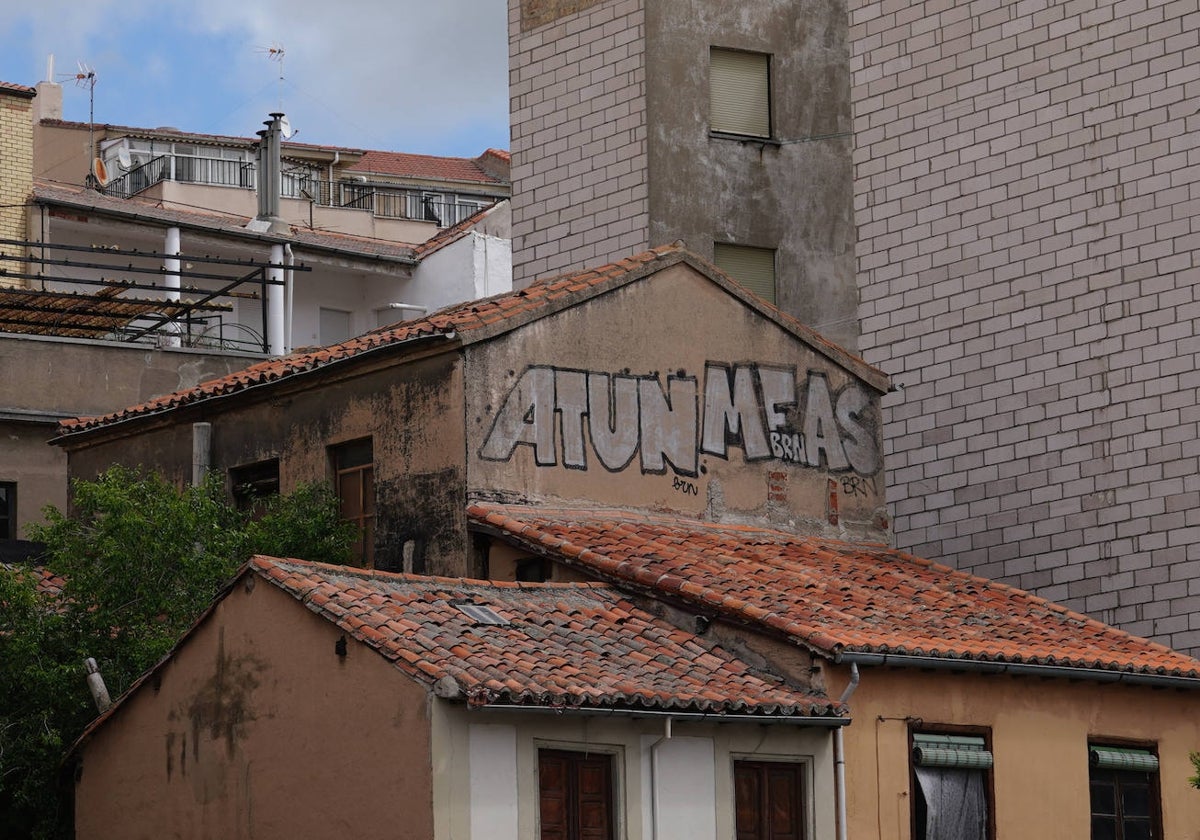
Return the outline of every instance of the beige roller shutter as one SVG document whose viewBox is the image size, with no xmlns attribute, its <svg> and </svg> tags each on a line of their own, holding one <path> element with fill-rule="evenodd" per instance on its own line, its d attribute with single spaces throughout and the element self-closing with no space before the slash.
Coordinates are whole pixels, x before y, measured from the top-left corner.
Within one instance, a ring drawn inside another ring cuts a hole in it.
<svg viewBox="0 0 1200 840">
<path fill-rule="evenodd" d="M 712 48 L 710 54 L 710 125 L 712 131 L 759 137 L 771 137 L 769 87 L 769 57 L 763 54 Z"/>
<path fill-rule="evenodd" d="M 775 268 L 775 250 L 722 243 L 714 243 L 714 263 L 723 271 L 751 292 L 774 304 L 776 299 Z"/>
</svg>

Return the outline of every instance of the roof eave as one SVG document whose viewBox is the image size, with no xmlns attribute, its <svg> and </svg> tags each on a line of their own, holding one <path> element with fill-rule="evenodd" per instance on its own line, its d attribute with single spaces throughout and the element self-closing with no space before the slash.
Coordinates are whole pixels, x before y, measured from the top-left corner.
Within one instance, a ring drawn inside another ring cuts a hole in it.
<svg viewBox="0 0 1200 840">
<path fill-rule="evenodd" d="M 727 723 L 784 724 L 832 728 L 850 725 L 850 716 L 822 716 L 791 714 L 784 712 L 755 714 L 619 707 L 569 706 L 540 706 L 505 703 L 489 703 L 481 705 L 466 705 L 472 712 L 506 712 L 564 714 L 601 717 L 662 718 L 694 722 Z"/>
<path fill-rule="evenodd" d="M 838 664 L 856 664 L 860 666 L 885 666 L 934 670 L 968 671 L 986 674 L 1007 674 L 1108 683 L 1120 683 L 1192 690 L 1200 690 L 1200 678 L 1132 670 L 1123 670 L 1016 662 L 849 651 L 832 652 L 832 660 Z"/>
</svg>

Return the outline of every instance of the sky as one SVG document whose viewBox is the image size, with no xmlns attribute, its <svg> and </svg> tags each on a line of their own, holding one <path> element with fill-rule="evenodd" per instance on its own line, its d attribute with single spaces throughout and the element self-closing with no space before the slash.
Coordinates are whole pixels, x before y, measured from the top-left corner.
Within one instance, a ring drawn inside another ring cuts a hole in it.
<svg viewBox="0 0 1200 840">
<path fill-rule="evenodd" d="M 149 128 L 168 126 L 191 132 L 253 137 L 271 111 L 283 109 L 295 131 L 294 142 L 474 158 L 488 147 L 508 149 L 506 0 L 76 0 L 41 0 L 37 3 L 10 4 L 0 18 L 0 81 L 33 86 L 47 76 L 47 57 L 54 55 L 54 80 L 63 85 L 64 119 L 85 122 L 89 119 L 89 88 L 72 78 L 83 69 L 93 71 L 95 122 Z"/>
</svg>

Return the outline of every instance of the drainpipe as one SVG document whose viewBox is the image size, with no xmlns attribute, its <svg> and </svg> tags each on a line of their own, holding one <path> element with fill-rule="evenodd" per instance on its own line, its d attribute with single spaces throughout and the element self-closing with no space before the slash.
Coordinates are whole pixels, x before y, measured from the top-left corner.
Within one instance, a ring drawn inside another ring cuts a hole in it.
<svg viewBox="0 0 1200 840">
<path fill-rule="evenodd" d="M 835 772 L 835 797 L 837 812 L 837 840 L 847 840 L 847 812 L 845 770 L 845 762 L 843 728 L 838 726 L 834 734 Z M 857 663 L 851 663 L 851 674 L 849 682 L 839 699 L 840 704 L 846 704 L 859 685 L 860 675 Z"/>
<path fill-rule="evenodd" d="M 293 345 L 294 273 L 292 269 L 294 265 L 294 255 L 291 245 L 288 243 L 284 245 L 285 260 L 287 267 L 285 292 L 286 306 L 284 344 L 284 353 L 291 353 Z"/>
<path fill-rule="evenodd" d="M 284 246 L 280 244 L 272 244 L 270 251 L 270 262 L 273 266 L 268 269 L 268 278 L 271 282 L 268 286 L 268 350 L 271 355 L 280 356 L 285 354 L 285 292 L 283 264 L 284 258 Z"/>
<path fill-rule="evenodd" d="M 164 251 L 167 256 L 164 260 L 164 286 L 166 290 L 164 296 L 165 300 L 171 302 L 178 302 L 180 298 L 180 273 L 181 264 L 178 256 L 181 252 L 181 240 L 180 227 L 171 227 L 166 230 Z M 171 321 L 165 328 L 174 335 L 168 335 L 164 341 L 164 345 L 170 347 L 179 347 L 181 343 L 179 335 L 180 330 L 179 325 L 176 321 Z"/>
<path fill-rule="evenodd" d="M 665 719 L 664 734 L 653 743 L 650 748 L 651 758 L 651 824 L 653 840 L 659 840 L 660 836 L 659 823 L 659 813 L 660 809 L 659 796 L 658 748 L 665 742 L 672 738 L 672 728 L 673 718 L 669 716 Z"/>
</svg>

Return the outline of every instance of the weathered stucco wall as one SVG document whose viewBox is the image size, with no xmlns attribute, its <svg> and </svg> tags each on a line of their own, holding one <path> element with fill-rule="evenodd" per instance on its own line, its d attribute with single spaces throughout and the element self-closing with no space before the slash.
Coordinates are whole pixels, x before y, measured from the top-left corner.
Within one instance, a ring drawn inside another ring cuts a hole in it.
<svg viewBox="0 0 1200 840">
<path fill-rule="evenodd" d="M 82 449 L 72 444 L 69 450 L 71 476 L 87 475 L 111 462 L 159 468 L 171 481 L 191 481 L 192 423 L 202 421 L 212 423 L 212 468 L 228 475 L 228 469 L 278 457 L 281 489 L 285 492 L 301 483 L 330 480 L 329 446 L 369 437 L 373 440 L 376 498 L 376 565 L 397 563 L 407 541 L 415 541 L 428 560 L 426 572 L 464 575 L 465 536 L 462 387 L 456 354 L 445 354 L 400 364 L 359 367 L 340 378 L 323 379 L 319 395 L 310 395 L 303 376 L 263 396 L 254 396 L 173 413 L 171 426 L 145 428 L 135 435 L 107 439 Z"/>
<path fill-rule="evenodd" d="M 681 264 L 544 320 L 534 322 L 487 344 L 469 347 L 466 368 L 469 490 L 545 500 L 582 500 L 622 507 L 673 511 L 725 521 L 762 520 L 807 532 L 858 533 L 884 540 L 877 391 L 690 268 Z"/>
<path fill-rule="evenodd" d="M 257 580 L 252 588 L 239 584 L 165 666 L 115 713 L 83 749 L 76 791 L 76 837 L 80 840 L 153 840 L 160 837 L 283 840 L 299 837 L 407 838 L 425 840 L 433 834 L 429 713 L 427 691 L 370 649 L 350 639 L 346 657 L 336 656 L 335 643 L 343 632 L 270 585 Z"/>
<path fill-rule="evenodd" d="M 845 0 L 757 0 L 735 4 L 721 0 L 660 0 L 646 5 L 648 133 L 649 239 L 651 246 L 683 240 L 691 250 L 711 260 L 714 241 L 776 249 L 777 305 L 842 346 L 857 349 L 857 291 L 854 284 L 854 242 L 849 65 Z M 709 47 L 743 50 L 770 55 L 772 142 L 755 142 L 710 135 Z"/>
<path fill-rule="evenodd" d="M 613 783 L 617 836 L 631 840 L 648 840 L 657 836 L 709 840 L 734 836 L 733 761 L 739 759 L 807 762 L 805 807 L 809 809 L 806 837 L 832 837 L 835 825 L 832 739 L 829 728 L 762 724 L 707 724 L 675 719 L 671 739 L 658 746 L 658 782 L 659 834 L 653 830 L 651 748 L 665 736 L 662 720 L 619 717 L 498 713 L 439 703 L 433 709 L 433 751 L 435 759 L 434 813 L 437 837 L 477 840 L 516 840 L 538 836 L 538 748 L 585 750 L 613 755 Z"/>
<path fill-rule="evenodd" d="M 849 701 L 853 722 L 845 732 L 850 837 L 866 840 L 907 840 L 910 836 L 912 797 L 909 775 L 908 723 L 933 729 L 948 724 L 990 728 L 995 765 L 993 771 L 996 837 L 1088 837 L 1089 833 L 1088 740 L 1125 739 L 1157 743 L 1164 837 L 1193 837 L 1200 820 L 1200 797 L 1186 782 L 1194 772 L 1187 756 L 1200 745 L 1200 693 L 1107 683 L 889 668 L 863 668 L 860 687 Z M 844 667 L 831 676 L 831 697 L 839 694 L 848 676 Z"/>
</svg>

